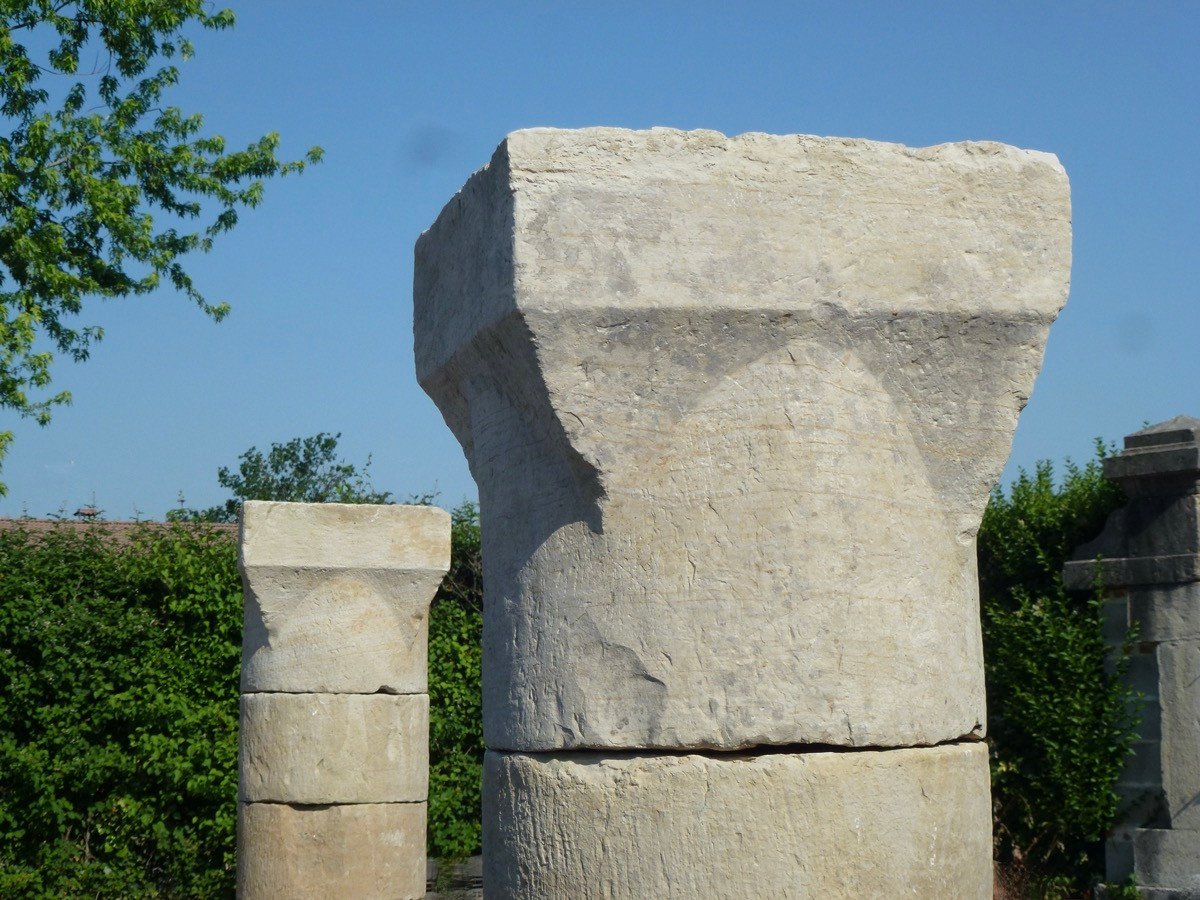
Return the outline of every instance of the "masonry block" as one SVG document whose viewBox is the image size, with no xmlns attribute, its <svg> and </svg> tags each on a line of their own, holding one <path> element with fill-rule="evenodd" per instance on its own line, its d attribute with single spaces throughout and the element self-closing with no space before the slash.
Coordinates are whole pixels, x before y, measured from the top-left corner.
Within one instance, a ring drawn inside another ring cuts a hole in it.
<svg viewBox="0 0 1200 900">
<path fill-rule="evenodd" d="M 992 894 L 989 775 L 985 743 L 884 751 L 698 755 L 488 754 L 484 767 L 485 845 L 498 850 L 485 857 L 484 882 L 489 896 L 508 898 L 565 898 L 607 896 L 650 898 L 748 898 L 919 897 L 990 898 Z"/>
<path fill-rule="evenodd" d="M 435 507 L 249 502 L 244 506 L 240 564 L 246 595 L 242 677 L 242 692 L 423 693 L 427 688 L 427 643 L 429 603 L 449 565 L 449 514 Z"/>
<path fill-rule="evenodd" d="M 424 802 L 342 805 L 310 807 L 270 803 L 239 804 L 239 860 L 236 887 L 240 898 L 307 898 L 311 900 L 406 900 L 425 897 L 425 866 L 413 866 L 413 859 L 425 859 L 426 807 Z"/>
</svg>

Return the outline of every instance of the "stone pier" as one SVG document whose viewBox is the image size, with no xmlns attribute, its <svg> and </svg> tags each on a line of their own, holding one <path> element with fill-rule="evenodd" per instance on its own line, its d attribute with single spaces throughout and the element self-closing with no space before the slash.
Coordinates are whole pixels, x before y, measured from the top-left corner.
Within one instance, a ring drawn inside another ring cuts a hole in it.
<svg viewBox="0 0 1200 900">
<path fill-rule="evenodd" d="M 429 604 L 449 564 L 449 515 L 433 507 L 247 502 L 243 507 L 239 561 L 246 593 L 239 751 L 238 894 L 242 900 L 288 897 L 333 898 L 416 898 L 424 896 L 428 751 L 427 645 Z"/>
<path fill-rule="evenodd" d="M 1123 452 L 1104 461 L 1105 475 L 1122 486 L 1129 503 L 1112 515 L 1099 539 L 1078 549 L 1075 560 L 1066 564 L 1063 578 L 1068 588 L 1087 591 L 1098 585 L 1105 590 L 1107 638 L 1115 648 L 1122 645 L 1131 626 L 1136 632 L 1127 676 L 1142 698 L 1140 726 L 1134 752 L 1117 785 L 1123 804 L 1120 823 L 1106 845 L 1107 878 L 1118 883 L 1133 874 L 1144 896 L 1162 900 L 1200 897 L 1200 419 L 1180 416 L 1125 437 Z"/>
<path fill-rule="evenodd" d="M 511 134 L 418 241 L 414 290 L 417 375 L 463 446 L 480 490 L 484 565 L 485 885 L 489 897 L 991 896 L 990 829 L 983 676 L 974 534 L 1040 364 L 1048 329 L 1066 299 L 1071 258 L 1068 180 L 1054 156 L 985 142 L 916 149 L 858 140 L 600 128 L 577 131 L 538 129 Z"/>
</svg>

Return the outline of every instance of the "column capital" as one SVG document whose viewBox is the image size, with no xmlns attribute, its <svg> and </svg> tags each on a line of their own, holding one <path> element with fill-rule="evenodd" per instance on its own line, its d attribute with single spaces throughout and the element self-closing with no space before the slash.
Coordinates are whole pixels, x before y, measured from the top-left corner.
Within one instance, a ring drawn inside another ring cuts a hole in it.
<svg viewBox="0 0 1200 900">
<path fill-rule="evenodd" d="M 1066 175 L 1053 155 L 988 142 L 924 147 L 809 136 L 596 128 L 514 132 L 453 199 L 417 244 L 414 298 L 417 374 L 464 447 L 480 490 L 485 572 L 484 736 L 492 749 L 543 751 L 576 748 L 739 748 L 763 745 L 897 746 L 935 743 L 982 732 L 985 708 L 973 539 L 989 492 L 1008 456 L 1013 429 L 1040 365 L 1048 329 L 1067 297 L 1070 262 L 1070 202 Z"/>
<path fill-rule="evenodd" d="M 1131 434 L 1124 437 L 1124 450 L 1119 454 L 1105 459 L 1103 464 L 1106 477 L 1123 484 L 1129 490 L 1139 492 L 1152 488 L 1151 480 L 1160 479 L 1173 480 L 1179 476 L 1190 477 L 1192 481 L 1200 480 L 1200 419 L 1181 415 Z"/>
<path fill-rule="evenodd" d="M 1181 415 L 1125 436 L 1123 451 L 1104 460 L 1104 476 L 1120 484 L 1127 496 L 1127 504 L 1113 513 L 1098 538 L 1078 548 L 1064 568 L 1064 582 L 1069 589 L 1088 590 L 1098 581 L 1105 587 L 1114 588 L 1155 585 L 1181 585 L 1200 581 L 1200 419 Z"/>
<path fill-rule="evenodd" d="M 411 694 L 425 692 L 427 682 L 427 637 L 429 605 L 450 563 L 449 513 L 436 507 L 362 504 L 322 504 L 250 501 L 243 504 L 239 561 L 245 592 L 242 681 L 242 692 L 371 693 Z"/>
</svg>

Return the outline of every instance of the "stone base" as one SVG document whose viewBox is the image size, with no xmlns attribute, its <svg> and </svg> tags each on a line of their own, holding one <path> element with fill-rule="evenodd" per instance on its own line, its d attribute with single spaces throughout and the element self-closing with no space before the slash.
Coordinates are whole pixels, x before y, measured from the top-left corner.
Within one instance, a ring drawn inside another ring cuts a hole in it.
<svg viewBox="0 0 1200 900">
<path fill-rule="evenodd" d="M 239 804 L 237 894 L 240 900 L 299 898 L 338 900 L 391 900 L 425 897 L 426 803 L 393 803 L 309 807 L 270 803 Z"/>
<path fill-rule="evenodd" d="M 879 751 L 699 755 L 570 753 L 530 755 L 488 752 L 484 772 L 484 883 L 491 898 L 736 898 L 919 897 L 990 898 L 992 894 L 990 787 L 986 746 L 979 742 L 934 747 Z"/>
</svg>

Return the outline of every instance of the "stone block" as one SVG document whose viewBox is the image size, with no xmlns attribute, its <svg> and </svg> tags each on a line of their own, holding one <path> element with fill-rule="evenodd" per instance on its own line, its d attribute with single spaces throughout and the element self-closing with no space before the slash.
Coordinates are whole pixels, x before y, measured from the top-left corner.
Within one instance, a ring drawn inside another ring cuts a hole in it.
<svg viewBox="0 0 1200 900">
<path fill-rule="evenodd" d="M 426 804 L 422 803 L 359 804 L 309 807 L 270 803 L 239 804 L 237 893 L 240 900 L 406 900 L 425 897 Z"/>
<path fill-rule="evenodd" d="M 1180 554 L 1171 556 L 1093 558 L 1077 559 L 1066 563 L 1063 572 L 1065 586 L 1070 590 L 1091 590 L 1097 581 L 1106 586 L 1125 586 L 1163 584 L 1181 584 L 1200 581 L 1200 557 L 1195 554 Z"/>
<path fill-rule="evenodd" d="M 1053 156 L 989 142 L 920 148 L 853 140 L 706 132 L 538 129 L 511 134 L 418 242 L 414 294 L 417 373 L 463 445 L 480 488 L 489 601 L 484 613 L 485 735 L 491 748 L 536 751 L 576 748 L 733 748 L 814 743 L 861 747 L 930 744 L 982 732 L 985 713 L 974 538 L 987 497 L 1008 455 L 1013 428 L 1039 368 L 1048 328 L 1066 299 L 1071 258 L 1068 179 Z"/>
<path fill-rule="evenodd" d="M 1138 649 L 1129 655 L 1125 681 L 1138 694 L 1151 701 L 1157 701 L 1159 694 L 1159 658 L 1156 645 L 1139 644 Z"/>
<path fill-rule="evenodd" d="M 1161 742 L 1162 737 L 1161 718 L 1161 707 L 1157 700 L 1136 696 L 1127 703 L 1127 709 L 1139 717 L 1135 732 L 1137 740 L 1157 743 Z"/>
<path fill-rule="evenodd" d="M 1122 830 L 1115 832 L 1108 837 L 1105 844 L 1105 877 L 1108 882 L 1119 884 L 1126 881 L 1133 872 L 1135 867 L 1133 843 L 1133 830 Z"/>
<path fill-rule="evenodd" d="M 248 501 L 243 504 L 240 532 L 240 564 L 245 568 L 390 569 L 445 571 L 449 563 L 449 513 L 436 507 L 426 506 Z"/>
<path fill-rule="evenodd" d="M 1124 592 L 1105 597 L 1102 607 L 1102 626 L 1104 641 L 1111 646 L 1121 646 L 1127 635 L 1130 627 L 1129 617 L 1130 613 L 1129 598 Z"/>
<path fill-rule="evenodd" d="M 1200 583 L 1193 582 L 1185 584 L 1148 585 L 1129 590 L 1129 618 L 1138 626 L 1138 641 L 1150 642 L 1187 641 L 1200 642 Z"/>
<path fill-rule="evenodd" d="M 1151 557 L 1200 553 L 1200 495 L 1192 492 L 1182 494 L 1152 495 L 1140 498 L 1127 538 L 1127 555 L 1131 557 Z"/>
<path fill-rule="evenodd" d="M 1159 699 L 1161 710 L 1161 749 L 1162 784 L 1171 828 L 1189 829 L 1200 833 L 1200 641 L 1159 644 L 1157 650 L 1159 669 Z M 1200 854 L 1194 860 L 1194 870 L 1200 879 Z"/>
<path fill-rule="evenodd" d="M 418 693 L 427 690 L 427 621 L 429 604 L 449 564 L 449 515 L 436 507 L 256 502 L 244 503 L 240 565 L 245 589 L 242 688 L 243 692 Z"/>
<path fill-rule="evenodd" d="M 1136 827 L 1162 828 L 1167 825 L 1161 786 L 1158 782 L 1140 784 L 1119 780 L 1115 788 L 1119 802 L 1118 813 L 1121 827 L 1127 831 Z"/>
<path fill-rule="evenodd" d="M 1162 776 L 1161 755 L 1161 743 L 1157 740 L 1135 740 L 1130 748 L 1131 752 L 1124 766 L 1120 780 L 1125 783 L 1138 786 L 1160 785 Z"/>
<path fill-rule="evenodd" d="M 879 751 L 708 755 L 486 754 L 484 781 L 484 884 L 490 898 L 713 898 L 950 897 L 991 898 L 991 819 L 986 745 L 973 743 L 928 748 Z"/>
<path fill-rule="evenodd" d="M 1135 873 L 1139 885 L 1190 891 L 1186 896 L 1200 897 L 1200 831 L 1176 828 L 1168 829 L 1141 829 L 1133 832 Z"/>
<path fill-rule="evenodd" d="M 426 800 L 428 788 L 428 696 L 422 695 L 247 694 L 242 696 L 239 753 L 240 796 L 243 801 L 312 804 L 416 802 Z"/>
</svg>

